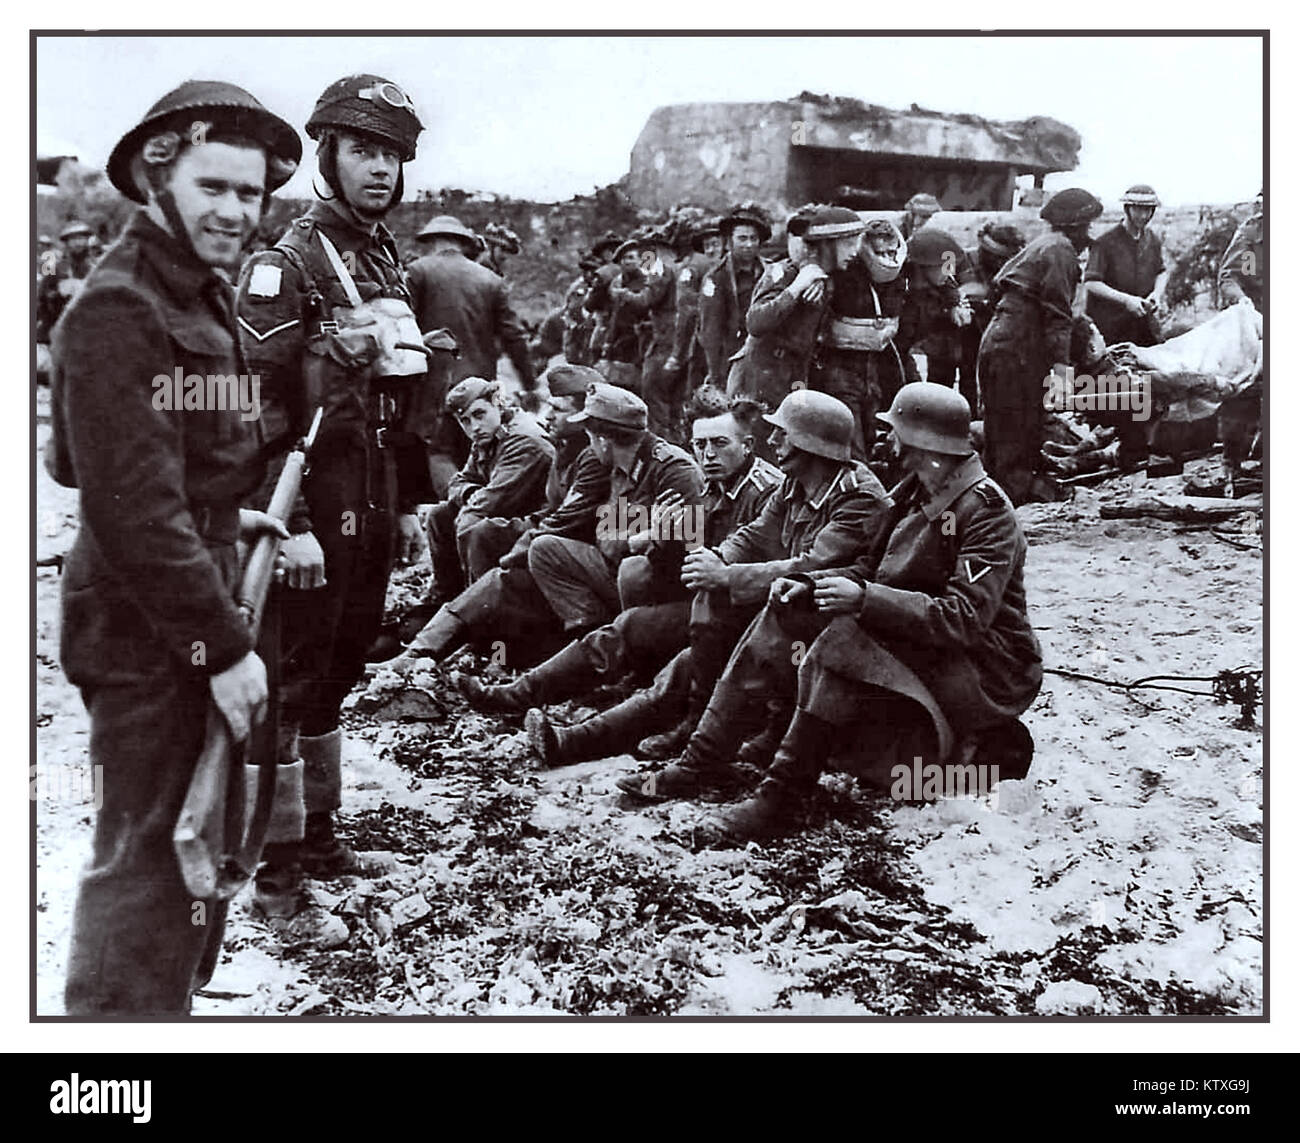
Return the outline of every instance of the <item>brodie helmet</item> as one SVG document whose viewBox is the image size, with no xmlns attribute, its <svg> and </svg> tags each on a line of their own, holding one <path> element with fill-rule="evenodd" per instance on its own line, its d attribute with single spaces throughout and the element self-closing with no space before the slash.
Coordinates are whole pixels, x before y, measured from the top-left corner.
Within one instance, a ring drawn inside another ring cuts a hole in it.
<svg viewBox="0 0 1300 1143">
<path fill-rule="evenodd" d="M 262 142 L 267 152 L 267 192 L 274 191 L 288 181 L 301 160 L 302 142 L 295 128 L 269 111 L 247 91 L 233 84 L 217 81 L 188 81 L 169 92 L 151 106 L 139 123 L 124 135 L 114 147 L 107 164 L 107 175 L 113 186 L 127 198 L 144 205 L 148 195 L 135 177 L 137 159 L 151 165 L 169 163 L 177 154 L 182 139 L 193 140 L 200 126 L 204 137 L 216 131 L 227 131 Z"/>
<path fill-rule="evenodd" d="M 1154 208 L 1161 206 L 1158 196 L 1152 187 L 1146 184 L 1135 184 L 1127 189 L 1120 199 L 1121 204 L 1126 205 L 1146 206 Z"/>
</svg>

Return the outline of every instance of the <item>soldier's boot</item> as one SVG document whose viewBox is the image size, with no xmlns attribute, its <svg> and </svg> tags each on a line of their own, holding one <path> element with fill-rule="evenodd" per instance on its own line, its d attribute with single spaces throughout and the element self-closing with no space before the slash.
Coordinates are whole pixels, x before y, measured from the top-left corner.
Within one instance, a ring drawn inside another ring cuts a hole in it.
<svg viewBox="0 0 1300 1143">
<path fill-rule="evenodd" d="M 803 802 L 816 784 L 837 735 L 838 727 L 797 709 L 764 781 L 753 794 L 718 814 L 715 824 L 727 838 L 738 842 L 761 839 L 788 831 L 795 822 Z"/>
<path fill-rule="evenodd" d="M 715 690 L 712 698 L 679 761 L 661 770 L 645 770 L 624 776 L 616 782 L 620 789 L 636 798 L 651 801 L 695 797 L 709 789 L 743 782 L 743 777 L 732 764 L 739 745 L 763 729 L 765 706 L 762 697 L 724 680 Z"/>
<path fill-rule="evenodd" d="M 737 754 L 737 765 L 767 772 L 780 746 L 795 711 L 794 705 L 783 701 L 773 700 L 768 703 L 766 724 L 761 732 L 743 744 Z"/>
<path fill-rule="evenodd" d="M 466 640 L 469 628 L 443 605 L 433 616 L 413 637 L 405 651 L 393 658 L 384 661 L 368 663 L 366 667 L 366 675 L 373 675 L 381 670 L 389 670 L 405 676 L 424 660 L 440 661 L 462 646 Z"/>
<path fill-rule="evenodd" d="M 549 659 L 507 684 L 490 686 L 473 676 L 461 674 L 453 675 L 453 682 L 473 709 L 488 714 L 521 714 L 533 707 L 539 707 L 583 694 L 598 682 L 600 674 L 586 646 L 579 642 L 571 642 Z"/>
<path fill-rule="evenodd" d="M 287 917 L 298 911 L 302 877 L 299 852 L 304 832 L 303 775 L 304 765 L 299 757 L 295 761 L 276 765 L 276 784 L 261 862 L 254 879 L 254 906 L 268 917 Z M 245 769 L 246 806 L 253 807 L 256 798 L 260 767 L 249 766 Z M 297 755 L 297 735 L 290 734 L 283 736 L 280 749 Z"/>
<path fill-rule="evenodd" d="M 647 737 L 638 744 L 635 753 L 638 758 L 647 761 L 663 761 L 677 757 L 685 750 L 694 727 L 695 723 L 688 718 L 669 731 Z"/>
<path fill-rule="evenodd" d="M 341 766 L 342 732 L 336 729 L 321 736 L 301 736 L 299 746 L 304 765 L 304 805 L 306 813 L 300 859 L 305 875 L 320 878 L 329 878 L 363 871 L 355 853 L 337 838 L 334 831 L 333 813 L 341 804 Z"/>
<path fill-rule="evenodd" d="M 568 727 L 556 727 L 540 709 L 529 710 L 525 720 L 525 727 L 531 748 L 545 767 L 556 767 L 607 757 L 630 750 L 648 731 L 662 724 L 665 716 L 672 717 L 675 711 L 680 711 L 678 696 L 655 689 L 638 691 L 622 702 L 581 723 Z"/>
</svg>

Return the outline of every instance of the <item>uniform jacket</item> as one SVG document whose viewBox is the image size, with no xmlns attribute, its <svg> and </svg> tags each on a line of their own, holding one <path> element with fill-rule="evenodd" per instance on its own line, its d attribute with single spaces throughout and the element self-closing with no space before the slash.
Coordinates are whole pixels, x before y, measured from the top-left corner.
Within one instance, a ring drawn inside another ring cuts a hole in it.
<svg viewBox="0 0 1300 1143">
<path fill-rule="evenodd" d="M 698 341 L 700 321 L 701 291 L 705 275 L 712 269 L 715 263 L 706 255 L 696 252 L 679 263 L 676 273 L 676 308 L 674 318 L 672 353 L 684 367 Z"/>
<path fill-rule="evenodd" d="M 646 319 L 655 300 L 663 294 L 665 278 L 661 275 L 651 279 L 640 269 L 622 273 L 610 282 L 608 289 L 609 302 L 603 342 L 600 356 L 609 360 L 637 365 L 642 361 L 641 323 Z M 667 285 L 671 287 L 671 279 L 667 279 Z"/>
<path fill-rule="evenodd" d="M 988 336 L 1032 342 L 1049 364 L 1068 362 L 1074 300 L 1081 276 L 1078 255 L 1068 238 L 1058 231 L 1051 231 L 1034 239 L 1007 262 L 994 278 L 1002 292 Z"/>
<path fill-rule="evenodd" d="M 488 517 L 522 517 L 542 507 L 545 502 L 547 481 L 556 451 L 533 419 L 523 412 L 508 409 L 503 411 L 502 424 L 488 443 L 472 445 L 468 461 L 449 483 L 447 498 L 459 506 L 456 526 L 458 532 Z"/>
<path fill-rule="evenodd" d="M 572 364 L 590 365 L 593 359 L 591 342 L 595 326 L 595 317 L 584 309 L 584 303 L 590 287 L 585 276 L 580 276 L 572 282 L 566 291 L 564 303 L 564 327 L 562 351 L 566 361 Z"/>
<path fill-rule="evenodd" d="M 729 597 L 736 606 L 762 603 L 771 584 L 780 577 L 845 563 L 872 543 L 884 520 L 891 501 L 878 478 L 860 462 L 846 462 L 830 472 L 810 494 L 801 481 L 786 476 L 779 490 L 770 496 L 757 518 L 721 542 L 715 550 L 730 567 Z"/>
<path fill-rule="evenodd" d="M 784 475 L 780 469 L 761 457 L 751 456 L 750 460 L 733 478 L 728 487 L 714 481 L 707 484 L 703 501 L 705 512 L 705 545 L 714 548 L 735 531 L 758 517 L 763 507 L 784 481 Z"/>
<path fill-rule="evenodd" d="M 699 339 L 704 349 L 710 375 L 718 385 L 724 384 L 730 369 L 730 360 L 742 347 L 747 336 L 746 319 L 753 293 L 748 297 L 738 296 L 733 262 L 729 253 L 714 267 L 703 275 L 699 291 Z M 755 289 L 762 279 L 769 264 L 757 257 L 755 267 Z"/>
<path fill-rule="evenodd" d="M 410 287 L 417 321 L 423 332 L 447 327 L 457 340 L 460 355 L 454 365 L 450 385 L 468 376 L 496 379 L 498 358 L 504 350 L 526 388 L 531 387 L 534 375 L 525 332 L 510 304 L 507 284 L 497 273 L 455 251 L 445 250 L 422 256 L 409 266 Z"/>
<path fill-rule="evenodd" d="M 1264 312 L 1264 263 L 1263 214 L 1256 214 L 1239 225 L 1225 252 L 1218 272 L 1219 305 L 1226 307 L 1247 296 L 1259 311 Z"/>
<path fill-rule="evenodd" d="M 286 454 L 307 429 L 318 400 L 326 410 L 313 450 L 316 474 L 326 456 L 347 453 L 359 464 L 369 465 L 377 499 L 385 498 L 384 462 L 377 447 L 377 401 L 364 371 L 342 364 L 329 354 L 327 334 L 335 306 L 348 306 L 348 299 L 316 236 L 322 230 L 346 261 L 363 301 L 382 296 L 411 301 L 394 238 L 381 223 L 366 231 L 325 202 L 317 202 L 305 216 L 295 220 L 276 245 L 249 258 L 240 276 L 238 307 L 240 333 L 245 355 L 261 383 L 261 421 L 268 472 L 264 501 L 268 499 Z M 391 435 L 392 448 L 417 455 L 420 464 L 399 464 L 397 496 L 401 509 L 410 510 L 428 495 L 419 475 L 428 480 L 422 442 L 416 431 L 423 416 L 426 382 L 412 378 L 397 427 L 411 432 Z M 312 529 L 312 520 L 301 496 L 288 525 L 294 533 Z"/>
<path fill-rule="evenodd" d="M 80 527 L 62 577 L 62 662 L 70 682 L 85 687 L 179 673 L 210 675 L 229 668 L 253 647 L 246 623 L 233 601 L 239 504 L 262 481 L 257 422 L 236 408 L 168 409 L 155 377 L 246 375 L 237 337 L 231 286 L 140 212 L 92 271 L 55 332 L 53 425 L 80 490 Z"/>
<path fill-rule="evenodd" d="M 628 469 L 615 468 L 610 474 L 609 498 L 596 515 L 597 546 L 613 566 L 629 554 L 628 535 L 637 523 L 631 510 L 638 506 L 648 510 L 658 497 L 665 492 L 677 492 L 687 506 L 702 504 L 705 482 L 699 467 L 693 458 L 681 448 L 651 433 L 645 432 Z M 670 550 L 674 545 L 658 544 L 659 549 Z M 684 555 L 684 544 L 677 545 Z"/>
<path fill-rule="evenodd" d="M 774 410 L 794 388 L 805 386 L 822 326 L 830 310 L 833 285 L 829 280 L 821 299 L 816 302 L 807 302 L 790 294 L 787 289 L 799 270 L 787 259 L 767 266 L 755 289 L 746 321 L 748 336 L 728 378 L 727 391 L 729 396 L 745 396 L 764 403 Z"/>
<path fill-rule="evenodd" d="M 1027 616 L 1024 575 L 1027 541 L 1011 503 L 998 485 L 988 478 L 977 455 L 970 456 L 956 469 L 945 486 L 929 497 L 914 475 L 907 478 L 890 493 L 894 501 L 887 534 L 846 573 L 863 585 L 866 594 L 857 619 L 862 628 L 891 647 L 909 645 L 932 665 L 918 673 L 932 685 L 945 711 L 981 721 L 998 716 L 1015 717 L 1036 698 L 1042 680 L 1041 651 Z M 945 662 L 956 676 L 969 677 L 972 663 L 979 694 L 945 695 Z M 905 661 L 919 657 L 903 653 Z"/>
<path fill-rule="evenodd" d="M 54 326 L 71 300 L 76 297 L 83 285 L 91 266 L 91 260 L 88 256 L 75 267 L 66 255 L 59 259 L 52 272 L 40 276 L 37 289 L 36 306 L 37 323 L 36 338 L 38 343 L 49 344 Z"/>
<path fill-rule="evenodd" d="M 677 296 L 675 272 L 659 261 L 645 274 L 643 283 L 629 290 L 617 280 L 611 287 L 611 300 L 617 308 L 638 316 L 646 324 L 642 360 L 654 357 L 664 361 L 672 351 L 675 332 Z"/>
</svg>

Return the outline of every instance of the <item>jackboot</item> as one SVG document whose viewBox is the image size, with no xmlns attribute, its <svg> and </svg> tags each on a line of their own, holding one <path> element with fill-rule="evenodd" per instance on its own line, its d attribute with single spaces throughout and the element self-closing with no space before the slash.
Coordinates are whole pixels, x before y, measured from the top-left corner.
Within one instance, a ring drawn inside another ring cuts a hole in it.
<svg viewBox="0 0 1300 1143">
<path fill-rule="evenodd" d="M 839 731 L 838 727 L 803 711 L 797 710 L 767 775 L 758 789 L 750 797 L 718 814 L 715 824 L 727 837 L 736 841 L 754 840 L 786 832 L 794 824 L 804 800 L 815 786 Z"/>
<path fill-rule="evenodd" d="M 586 646 L 579 642 L 571 642 L 548 660 L 521 675 L 509 684 L 490 686 L 473 676 L 456 674 L 452 680 L 472 708 L 483 713 L 498 714 L 522 714 L 532 707 L 539 707 L 581 695 L 595 684 L 600 675 Z"/>
<path fill-rule="evenodd" d="M 768 703 L 766 725 L 760 733 L 743 744 L 737 754 L 736 761 L 738 765 L 752 768 L 761 771 L 767 771 L 772 763 L 794 715 L 794 704 L 773 700 Z"/>
<path fill-rule="evenodd" d="M 651 689 L 637 692 L 622 702 L 581 723 L 567 727 L 556 727 L 541 710 L 529 710 L 525 722 L 531 748 L 546 767 L 554 767 L 607 757 L 628 751 L 649 731 L 663 724 L 665 717 L 670 717 L 679 698 L 672 692 Z"/>
<path fill-rule="evenodd" d="M 404 677 L 424 660 L 441 661 L 467 642 L 468 627 L 444 606 L 415 634 L 407 648 L 392 658 L 380 661 L 368 661 L 364 670 L 367 676 L 374 676 L 382 670 L 392 671 Z"/>
<path fill-rule="evenodd" d="M 740 745 L 763 729 L 766 706 L 761 696 L 723 679 L 715 689 L 713 696 L 679 761 L 661 770 L 645 770 L 625 776 L 617 781 L 619 788 L 634 797 L 652 801 L 694 797 L 710 788 L 743 782 L 743 776 L 731 765 Z"/>
</svg>

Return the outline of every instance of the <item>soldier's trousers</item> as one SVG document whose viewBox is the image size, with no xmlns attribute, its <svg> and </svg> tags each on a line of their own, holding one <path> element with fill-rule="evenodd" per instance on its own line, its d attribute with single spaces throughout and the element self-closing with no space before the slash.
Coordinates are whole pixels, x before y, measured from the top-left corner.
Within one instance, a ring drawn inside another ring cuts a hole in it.
<svg viewBox="0 0 1300 1143">
<path fill-rule="evenodd" d="M 215 963 L 225 923 L 226 905 L 213 900 L 196 900 L 184 886 L 172 843 L 172 833 L 203 743 L 209 698 L 207 679 L 173 674 L 132 683 L 82 689 L 91 719 L 90 765 L 103 768 L 97 775 L 103 801 L 96 818 L 92 859 L 82 876 L 75 910 L 64 1004 L 68 1015 L 170 1016 L 189 1013 L 192 991 L 207 981 L 195 974 Z"/>
<path fill-rule="evenodd" d="M 304 489 L 316 537 L 324 551 L 326 585 L 314 590 L 282 589 L 280 600 L 284 674 L 282 720 L 312 738 L 337 729 L 340 706 L 354 685 L 364 676 L 365 654 L 379 633 L 393 558 L 396 517 L 391 511 L 368 509 L 364 462 L 349 454 L 319 459 Z"/>
<path fill-rule="evenodd" d="M 544 659 L 566 642 L 558 620 L 526 568 L 503 569 L 498 567 L 489 571 L 446 605 L 446 609 L 465 625 L 468 641 L 481 647 L 500 641 L 504 645 L 507 663 L 512 666 L 527 666 Z"/>
<path fill-rule="evenodd" d="M 656 352 L 648 356 L 644 363 L 642 375 L 642 389 L 648 412 L 648 428 L 650 432 L 679 444 L 684 443 L 684 435 L 681 428 L 685 400 L 684 389 L 687 375 L 685 367 L 674 373 L 666 371 L 663 367 L 668 356 L 667 352 Z"/>
<path fill-rule="evenodd" d="M 454 597 L 497 565 L 498 560 L 510 550 L 521 532 L 521 526 L 513 521 L 479 517 L 462 512 L 451 501 L 444 501 L 431 508 L 427 523 L 427 530 L 433 574 L 432 579 L 433 592 L 443 599 Z"/>
<path fill-rule="evenodd" d="M 529 570 L 538 588 L 566 630 L 584 630 L 609 622 L 620 609 L 616 574 L 596 545 L 564 537 L 544 535 L 535 538 L 528 549 Z"/>
<path fill-rule="evenodd" d="M 989 475 L 1004 489 L 1015 504 L 1023 503 L 1032 488 L 1034 475 L 1041 470 L 1044 429 L 1044 381 L 1053 363 L 1044 361 L 1033 332 L 1000 317 L 995 317 L 982 341 L 979 358 L 979 385 L 984 402 L 985 465 Z"/>
</svg>

